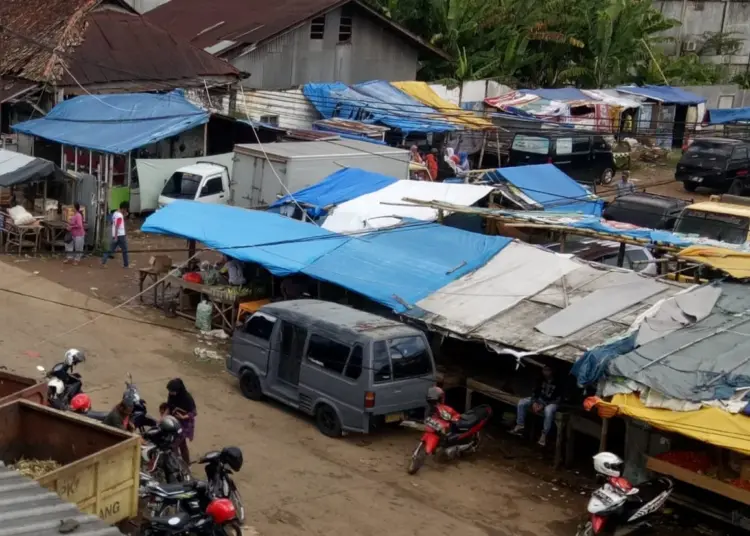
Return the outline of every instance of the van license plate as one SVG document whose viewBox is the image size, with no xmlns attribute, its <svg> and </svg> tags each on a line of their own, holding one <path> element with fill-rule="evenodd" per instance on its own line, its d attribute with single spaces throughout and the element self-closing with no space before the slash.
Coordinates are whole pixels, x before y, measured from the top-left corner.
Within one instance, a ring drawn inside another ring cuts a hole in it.
<svg viewBox="0 0 750 536">
<path fill-rule="evenodd" d="M 704 180 L 703 179 L 702 177 L 697 177 L 693 176 L 695 177 L 690 177 L 690 181 L 698 183 L 700 183 Z"/>
<path fill-rule="evenodd" d="M 390 423 L 399 422 L 404 420 L 404 414 L 402 413 L 392 413 L 394 414 L 389 414 L 385 416 L 385 421 L 386 423 Z"/>
</svg>

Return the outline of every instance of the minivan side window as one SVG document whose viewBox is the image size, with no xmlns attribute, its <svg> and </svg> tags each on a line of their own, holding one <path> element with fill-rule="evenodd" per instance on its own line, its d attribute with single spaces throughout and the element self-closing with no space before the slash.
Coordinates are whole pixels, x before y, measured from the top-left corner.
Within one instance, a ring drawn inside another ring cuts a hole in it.
<svg viewBox="0 0 750 536">
<path fill-rule="evenodd" d="M 573 151 L 573 138 L 558 138 L 556 141 L 556 155 L 570 155 Z"/>
<path fill-rule="evenodd" d="M 208 179 L 202 188 L 200 194 L 201 197 L 221 193 L 223 190 L 222 179 L 220 176 Z"/>
<path fill-rule="evenodd" d="M 391 359 L 393 371 L 393 379 L 397 380 L 422 376 L 432 373 L 432 364 L 428 350 L 423 338 L 418 336 L 411 336 L 393 339 L 388 341 L 389 352 Z"/>
<path fill-rule="evenodd" d="M 549 153 L 550 141 L 548 138 L 533 136 L 522 135 L 518 134 L 513 140 L 512 149 L 524 152 L 546 155 Z"/>
<path fill-rule="evenodd" d="M 590 150 L 590 137 L 579 137 L 577 138 L 573 138 L 572 145 L 572 153 L 588 153 Z"/>
<path fill-rule="evenodd" d="M 307 356 L 308 361 L 327 370 L 340 374 L 343 372 L 350 352 L 350 347 L 317 334 L 312 333 L 308 341 Z"/>
<path fill-rule="evenodd" d="M 257 312 L 246 321 L 243 329 L 246 334 L 265 340 L 269 340 L 276 322 L 276 318 L 261 312 Z"/>
<path fill-rule="evenodd" d="M 740 147 L 735 149 L 732 155 L 732 160 L 744 161 L 748 159 L 748 155 L 747 148 L 743 147 Z"/>
<path fill-rule="evenodd" d="M 363 349 L 362 345 L 356 344 L 353 348 L 345 370 L 345 376 L 356 381 L 360 377 L 363 367 Z"/>
<path fill-rule="evenodd" d="M 392 379 L 391 364 L 386 341 L 379 341 L 374 343 L 373 348 L 373 360 L 372 364 L 373 372 L 373 383 L 379 383 L 387 382 Z"/>
</svg>

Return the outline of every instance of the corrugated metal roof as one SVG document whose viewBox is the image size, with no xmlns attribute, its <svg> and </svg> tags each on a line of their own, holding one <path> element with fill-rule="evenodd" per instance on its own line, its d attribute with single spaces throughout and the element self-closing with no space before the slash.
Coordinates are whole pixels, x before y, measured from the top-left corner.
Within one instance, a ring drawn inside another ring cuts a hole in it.
<svg viewBox="0 0 750 536">
<path fill-rule="evenodd" d="M 74 504 L 65 502 L 56 494 L 40 486 L 37 482 L 3 466 L 0 470 L 0 536 L 60 536 L 58 529 L 62 521 L 69 520 L 77 522 L 80 526 L 72 533 L 76 536 L 122 536 L 121 532 L 95 516 L 80 512 Z"/>
<path fill-rule="evenodd" d="M 332 118 L 315 121 L 313 125 L 322 129 L 333 131 L 339 131 L 351 134 L 377 138 L 381 138 L 385 132 L 390 131 L 389 127 L 378 125 L 367 124 L 362 122 L 337 118 Z"/>
<path fill-rule="evenodd" d="M 257 44 L 286 32 L 314 17 L 347 4 L 378 20 L 419 47 L 446 58 L 446 53 L 436 48 L 365 4 L 356 0 L 280 0 L 270 3 L 264 0 L 216 0 L 209 2 L 202 0 L 172 0 L 145 14 L 149 20 L 201 48 L 208 48 L 225 41 L 233 41 L 235 45 L 220 49 L 223 56 L 238 47 Z"/>
<path fill-rule="evenodd" d="M 222 78 L 222 82 L 237 80 L 239 73 L 234 67 L 187 42 L 171 36 L 168 32 L 135 13 L 119 8 L 120 2 L 97 0 L 8 0 L 0 3 L 0 18 L 5 26 L 0 35 L 0 73 L 38 82 L 55 82 L 61 85 L 78 85 L 66 71 L 65 66 L 82 85 L 130 82 L 151 82 L 154 89 L 167 89 L 203 83 L 204 78 Z"/>
</svg>

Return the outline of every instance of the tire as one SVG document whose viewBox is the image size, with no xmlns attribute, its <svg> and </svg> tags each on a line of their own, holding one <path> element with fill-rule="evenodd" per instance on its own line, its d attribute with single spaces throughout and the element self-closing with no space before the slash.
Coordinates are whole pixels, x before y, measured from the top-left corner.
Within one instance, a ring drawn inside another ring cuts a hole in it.
<svg viewBox="0 0 750 536">
<path fill-rule="evenodd" d="M 218 536 L 242 536 L 242 525 L 237 522 L 234 522 L 221 526 L 215 533 Z"/>
<path fill-rule="evenodd" d="M 318 406 L 315 413 L 316 424 L 320 432 L 329 437 L 336 438 L 340 437 L 342 434 L 342 427 L 337 414 L 333 408 L 325 403 Z"/>
<path fill-rule="evenodd" d="M 416 474 L 423 465 L 427 457 L 427 453 L 425 448 L 425 444 L 422 440 L 413 453 L 409 462 L 407 469 L 407 473 L 411 475 Z"/>
<path fill-rule="evenodd" d="M 233 482 L 230 485 L 230 489 L 229 498 L 235 507 L 237 516 L 237 519 L 240 524 L 244 524 L 245 520 L 245 509 L 239 492 L 235 486 Z"/>
<path fill-rule="evenodd" d="M 251 400 L 258 401 L 262 399 L 263 395 L 259 378 L 256 373 L 251 370 L 246 370 L 241 374 L 239 382 L 240 388 L 242 395 Z"/>
<path fill-rule="evenodd" d="M 605 168 L 600 176 L 600 183 L 603 185 L 608 185 L 612 183 L 614 179 L 614 169 L 610 168 Z"/>
<path fill-rule="evenodd" d="M 695 192 L 698 186 L 697 184 L 693 182 L 689 182 L 685 181 L 684 183 L 683 181 L 683 187 L 685 191 L 690 192 Z"/>
<path fill-rule="evenodd" d="M 579 527 L 578 532 L 577 530 L 576 536 L 594 536 L 593 528 L 592 524 L 589 520 L 585 525 Z"/>
</svg>

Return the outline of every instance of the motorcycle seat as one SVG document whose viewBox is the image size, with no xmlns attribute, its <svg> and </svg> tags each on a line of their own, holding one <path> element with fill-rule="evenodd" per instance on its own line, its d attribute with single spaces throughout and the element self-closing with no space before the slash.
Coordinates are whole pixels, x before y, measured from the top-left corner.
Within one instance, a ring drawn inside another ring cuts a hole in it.
<svg viewBox="0 0 750 536">
<path fill-rule="evenodd" d="M 86 416 L 90 418 L 101 422 L 102 421 L 107 417 L 108 413 L 107 412 L 95 411 L 91 410 L 86 413 Z"/>
<path fill-rule="evenodd" d="M 182 483 L 166 484 L 160 483 L 153 489 L 163 495 L 167 496 L 184 495 L 182 494 L 192 493 L 196 488 L 194 481 L 190 481 L 192 482 Z"/>
<path fill-rule="evenodd" d="M 178 529 L 187 525 L 190 521 L 190 515 L 186 513 L 180 512 L 172 516 L 154 517 L 149 519 L 150 525 L 154 528 L 159 528 L 163 529 L 168 528 L 172 530 Z"/>
<path fill-rule="evenodd" d="M 468 430 L 483 420 L 489 417 L 492 412 L 490 406 L 486 405 L 482 405 L 471 409 L 460 416 L 460 417 L 456 424 L 460 430 Z"/>
</svg>

